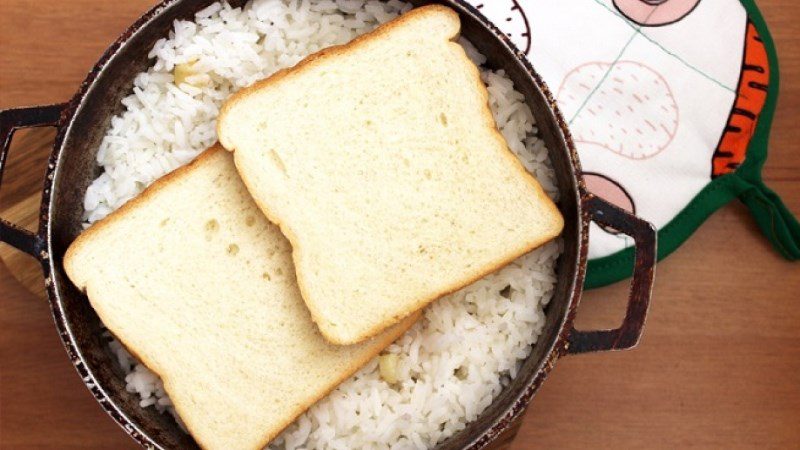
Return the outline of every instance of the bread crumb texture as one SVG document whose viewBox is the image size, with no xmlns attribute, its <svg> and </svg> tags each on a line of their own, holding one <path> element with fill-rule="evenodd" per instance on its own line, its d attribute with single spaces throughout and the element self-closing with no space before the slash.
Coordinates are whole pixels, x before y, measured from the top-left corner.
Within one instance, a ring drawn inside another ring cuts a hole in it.
<svg viewBox="0 0 800 450">
<path fill-rule="evenodd" d="M 556 207 L 508 148 L 495 124 L 488 105 L 488 93 L 475 66 L 456 42 L 460 26 L 456 12 L 440 5 L 418 8 L 344 46 L 328 49 L 233 96 L 224 106 L 217 125 L 221 143 L 235 154 L 235 164 L 257 204 L 291 241 L 299 285 L 304 299 L 324 336 L 335 344 L 350 344 L 366 340 L 437 298 L 465 286 L 557 236 L 564 222 Z"/>
<path fill-rule="evenodd" d="M 290 246 L 277 227 L 259 211 L 236 172 L 231 154 L 217 146 L 200 155 L 196 161 L 158 181 L 142 194 L 83 233 L 69 249 L 65 259 L 65 270 L 78 287 L 87 292 L 90 302 L 108 329 L 149 368 L 159 375 L 177 411 L 198 443 L 205 449 L 254 449 L 263 447 L 302 412 L 362 366 L 409 327 L 417 317 L 413 317 L 362 345 L 336 346 L 325 340 L 312 320 L 297 287 Z"/>
</svg>

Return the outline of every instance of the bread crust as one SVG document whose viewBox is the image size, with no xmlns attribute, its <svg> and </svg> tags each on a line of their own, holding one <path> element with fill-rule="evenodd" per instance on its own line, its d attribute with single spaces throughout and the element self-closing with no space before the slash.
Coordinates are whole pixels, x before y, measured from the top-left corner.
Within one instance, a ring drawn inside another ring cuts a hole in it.
<svg viewBox="0 0 800 450">
<path fill-rule="evenodd" d="M 255 202 L 269 220 L 277 225 L 290 242 L 293 249 L 293 258 L 297 272 L 298 286 L 315 323 L 319 326 L 321 333 L 329 342 L 339 345 L 350 345 L 369 339 L 405 317 L 444 296 L 452 293 L 494 272 L 558 236 L 563 228 L 563 217 L 555 204 L 547 195 L 536 179 L 525 168 L 521 162 L 512 152 L 498 129 L 491 110 L 488 90 L 481 79 L 479 70 L 470 60 L 461 46 L 456 41 L 460 33 L 460 20 L 455 10 L 442 5 L 434 4 L 413 9 L 401 16 L 345 44 L 324 49 L 307 57 L 293 67 L 280 70 L 271 76 L 233 94 L 222 107 L 217 124 L 217 132 L 223 147 L 234 153 L 234 162 L 241 177 L 250 192 L 254 193 L 255 189 L 245 170 L 240 165 L 235 146 L 224 133 L 224 124 L 230 111 L 240 101 L 290 76 L 297 76 L 330 58 L 357 50 L 366 43 L 379 38 L 395 28 L 422 15 L 444 13 L 457 22 L 456 33 L 449 38 L 451 45 L 457 47 L 482 99 L 484 125 L 503 149 L 498 155 L 511 163 L 518 175 L 533 189 L 541 204 L 548 210 L 548 214 L 554 219 L 548 232 L 539 238 L 522 243 L 516 250 L 478 269 L 468 277 L 454 281 L 451 285 L 425 296 L 421 296 L 408 302 L 407 307 L 394 316 L 368 328 L 361 334 L 351 337 L 341 335 L 328 328 L 316 304 L 309 300 L 307 284 L 303 270 L 303 239 L 286 223 L 254 194 Z"/>
<path fill-rule="evenodd" d="M 290 76 L 298 74 L 305 70 L 312 68 L 322 60 L 335 56 L 348 53 L 353 50 L 360 48 L 364 43 L 371 41 L 384 35 L 395 28 L 424 14 L 431 14 L 444 13 L 450 16 L 460 23 L 457 13 L 451 8 L 437 4 L 432 4 L 413 9 L 402 15 L 380 26 L 369 32 L 356 37 L 348 43 L 328 47 L 306 57 L 293 66 L 279 70 L 270 76 L 232 94 L 223 105 L 218 116 L 217 131 L 222 147 L 230 151 L 235 152 L 230 142 L 226 143 L 222 130 L 221 123 L 227 115 L 229 111 L 237 102 L 259 90 Z M 457 33 L 453 39 L 459 37 Z"/>
<path fill-rule="evenodd" d="M 214 162 L 215 158 L 228 154 L 220 145 L 216 144 L 203 152 L 187 165 L 180 167 L 157 180 L 149 186 L 138 196 L 130 200 L 106 217 L 97 222 L 78 236 L 69 247 L 64 258 L 64 268 L 67 274 L 80 290 L 86 294 L 93 308 L 103 323 L 109 323 L 106 302 L 92 302 L 91 283 L 88 279 L 76 281 L 75 277 L 78 271 L 75 265 L 77 257 L 95 237 L 114 224 L 125 220 L 128 215 L 147 205 L 150 198 L 169 185 L 191 175 L 197 169 Z M 395 328 L 378 337 L 373 351 L 366 353 L 358 359 L 353 359 L 347 369 L 331 384 L 287 415 L 287 419 L 270 430 L 265 430 L 265 435 L 256 448 L 264 448 L 299 416 L 345 381 L 389 345 L 402 335 L 422 316 L 418 313 L 409 316 Z M 141 352 L 117 335 L 114 330 L 108 329 L 125 349 L 149 369 L 161 378 L 165 391 L 173 401 L 173 405 L 189 431 L 202 449 L 210 448 L 201 438 L 202 432 L 192 421 L 186 419 L 192 417 L 188 406 L 184 405 L 180 398 L 173 397 L 174 390 L 171 377 L 158 369 L 158 365 L 150 355 Z"/>
</svg>

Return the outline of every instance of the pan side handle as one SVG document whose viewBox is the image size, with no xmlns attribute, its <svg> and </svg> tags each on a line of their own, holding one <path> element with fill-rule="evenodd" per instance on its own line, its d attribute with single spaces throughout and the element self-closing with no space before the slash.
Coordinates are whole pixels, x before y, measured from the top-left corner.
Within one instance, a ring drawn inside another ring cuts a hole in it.
<svg viewBox="0 0 800 450">
<path fill-rule="evenodd" d="M 6 166 L 6 162 L 14 132 L 18 129 L 49 126 L 58 127 L 61 123 L 62 114 L 67 104 L 55 104 L 51 105 L 9 109 L 0 111 L 0 187 L 2 183 L 2 179 Z M 39 258 L 39 254 L 43 247 L 43 238 L 23 228 L 4 219 L 0 218 L 0 240 L 32 256 Z"/>
<path fill-rule="evenodd" d="M 568 354 L 574 354 L 598 351 L 624 350 L 635 347 L 641 338 L 650 302 L 654 278 L 656 259 L 656 231 L 651 224 L 627 212 L 592 194 L 585 194 L 583 201 L 584 209 L 591 220 L 599 224 L 616 229 L 620 232 L 633 238 L 635 243 L 635 253 L 634 268 L 626 314 L 621 326 L 617 329 L 585 331 L 572 329 L 568 339 Z"/>
</svg>

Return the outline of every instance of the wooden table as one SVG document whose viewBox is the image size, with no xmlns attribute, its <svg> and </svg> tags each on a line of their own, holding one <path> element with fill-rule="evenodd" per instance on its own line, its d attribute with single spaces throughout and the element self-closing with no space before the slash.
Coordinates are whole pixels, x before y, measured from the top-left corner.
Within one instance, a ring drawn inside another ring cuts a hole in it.
<svg viewBox="0 0 800 450">
<path fill-rule="evenodd" d="M 684 247 L 659 266 L 653 304 L 643 341 L 636 351 L 578 356 L 562 359 L 536 398 L 511 448 L 685 448 L 800 448 L 800 264 L 786 262 L 773 252 L 742 205 L 733 203 L 713 216 Z M 138 448 L 97 405 L 69 363 L 53 325 L 47 303 L 28 291 L 1 265 L 0 269 L 0 448 L 34 448 L 131 449 Z M 68 100 L 104 48 L 155 0 L 71 0 L 67 2 L 0 0 L 0 108 L 58 102 Z M 800 30 L 800 3 L 789 0 L 760 0 L 760 4 L 776 38 L 781 59 L 782 89 L 772 136 L 771 156 L 764 173 L 767 183 L 782 196 L 790 209 L 800 214 Z M 4 206 L 35 195 L 40 183 L 30 183 L 31 177 L 40 178 L 53 131 L 37 130 L 17 135 L 0 202 Z M 621 320 L 627 286 L 620 284 L 586 294 L 577 320 L 581 327 L 614 326 Z"/>
</svg>

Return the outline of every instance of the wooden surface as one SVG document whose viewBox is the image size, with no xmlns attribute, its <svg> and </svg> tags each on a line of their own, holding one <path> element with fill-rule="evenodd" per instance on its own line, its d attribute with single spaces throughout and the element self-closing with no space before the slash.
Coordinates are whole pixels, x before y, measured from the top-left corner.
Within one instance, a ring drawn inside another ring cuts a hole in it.
<svg viewBox="0 0 800 450">
<path fill-rule="evenodd" d="M 621 353 L 578 356 L 563 358 L 538 394 L 511 449 L 556 448 L 800 448 L 800 263 L 785 262 L 772 251 L 741 204 L 731 204 L 713 216 L 685 246 L 658 267 L 655 294 L 644 338 L 638 350 Z M 6 266 L 0 266 L 0 448 L 61 449 L 133 449 L 137 447 L 99 408 L 70 365 L 55 330 L 47 304 L 13 278 Z M 153 0 L 73 0 L 62 2 L 27 0 L 0 0 L 0 108 L 66 101 L 102 52 Z M 781 60 L 782 84 L 769 161 L 764 172 L 766 181 L 795 213 L 800 213 L 800 67 L 800 3 L 790 0 L 759 0 L 761 6 L 775 36 Z M 35 204 L 52 130 L 19 133 L 15 141 L 0 198 L 1 211 L 23 217 Z M 614 326 L 621 321 L 626 285 L 620 284 L 586 294 L 577 320 L 581 327 Z M 18 256 L 11 264 L 17 271 L 26 261 Z M 24 282 L 35 287 L 38 274 Z M 23 204 L 10 213 L 8 206 Z"/>
</svg>

